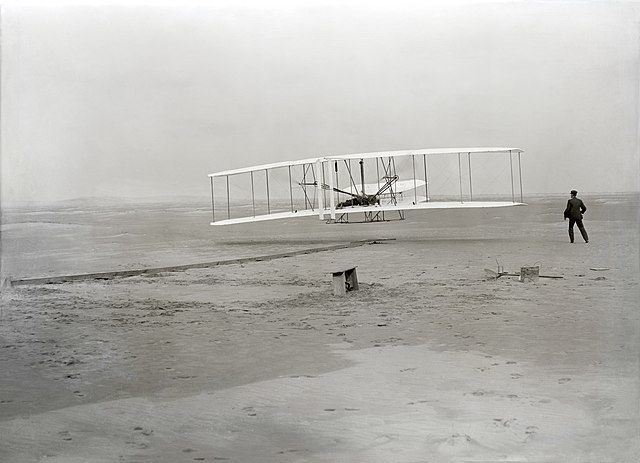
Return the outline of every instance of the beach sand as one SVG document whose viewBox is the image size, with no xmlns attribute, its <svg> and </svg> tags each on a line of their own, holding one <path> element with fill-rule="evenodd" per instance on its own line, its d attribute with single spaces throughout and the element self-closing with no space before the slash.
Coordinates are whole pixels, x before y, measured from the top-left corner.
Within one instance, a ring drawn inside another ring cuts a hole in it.
<svg viewBox="0 0 640 463">
<path fill-rule="evenodd" d="M 441 213 L 389 224 L 325 225 L 306 221 L 307 232 L 268 223 L 257 228 L 209 229 L 222 251 L 206 254 L 206 241 L 162 261 L 163 246 L 154 246 L 155 257 L 144 265 L 188 263 L 238 255 L 259 255 L 358 239 L 387 239 L 352 248 L 162 274 L 48 285 L 24 285 L 3 290 L 0 324 L 0 461 L 5 462 L 406 462 L 528 461 L 533 462 L 637 462 L 640 455 L 640 386 L 639 245 L 637 199 L 590 201 L 586 223 L 591 243 L 569 243 L 557 204 L 548 201 L 498 212 Z M 115 255 L 113 250 L 97 251 L 79 263 L 50 251 L 40 274 L 34 274 L 38 257 L 32 254 L 20 275 L 19 259 L 4 246 L 14 276 L 37 276 L 70 270 L 95 271 Z M 361 288 L 344 296 L 333 296 L 330 271 L 356 265 Z M 508 275 L 495 279 L 485 269 L 497 270 L 497 260 L 508 272 L 519 272 L 521 266 L 540 265 L 540 275 L 562 276 L 523 283 Z M 128 269 L 149 255 L 131 246 L 130 261 L 119 264 Z M 15 220 L 5 232 L 24 227 Z M 279 240 L 268 240 L 277 229 Z"/>
</svg>

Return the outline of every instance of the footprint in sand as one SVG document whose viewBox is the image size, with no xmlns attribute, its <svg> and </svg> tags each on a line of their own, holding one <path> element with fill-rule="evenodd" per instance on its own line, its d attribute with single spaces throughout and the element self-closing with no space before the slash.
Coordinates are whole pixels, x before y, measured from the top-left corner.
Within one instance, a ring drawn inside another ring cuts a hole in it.
<svg viewBox="0 0 640 463">
<path fill-rule="evenodd" d="M 250 406 L 246 407 L 243 407 L 242 410 L 246 412 L 248 416 L 257 416 L 257 414 L 255 411 L 254 407 Z"/>
<path fill-rule="evenodd" d="M 139 426 L 138 426 L 134 428 L 134 431 L 140 432 L 142 434 L 146 436 L 151 436 L 149 435 L 153 434 L 153 430 L 149 429 L 144 429 L 143 427 Z"/>
<path fill-rule="evenodd" d="M 526 430 L 525 431 L 526 436 L 524 440 L 525 443 L 532 439 L 536 436 L 539 429 L 537 426 L 527 426 Z"/>
<path fill-rule="evenodd" d="M 146 429 L 141 426 L 137 426 L 132 429 L 135 433 L 130 440 L 125 441 L 126 444 L 132 446 L 137 449 L 145 449 L 150 448 L 146 438 L 153 434 L 153 430 L 149 429 Z M 140 437 L 140 433 L 143 437 Z"/>
<path fill-rule="evenodd" d="M 482 447 L 479 443 L 466 434 L 455 433 L 447 438 L 438 440 L 436 444 L 439 451 L 446 454 L 453 454 L 463 452 L 467 452 L 473 448 L 478 448 Z"/>
<path fill-rule="evenodd" d="M 417 400 L 419 401 L 412 402 L 408 402 L 407 405 L 413 405 L 418 404 L 429 403 L 434 402 L 434 400 Z M 437 400 L 435 401 L 436 403 L 437 401 Z"/>
<path fill-rule="evenodd" d="M 516 420 L 515 418 L 511 419 L 509 419 L 495 418 L 494 420 L 493 418 L 494 424 L 494 425 L 498 427 L 509 428 Z"/>
<path fill-rule="evenodd" d="M 149 448 L 149 445 L 145 443 L 140 443 L 133 441 L 125 441 L 125 443 L 134 447 L 141 450 Z"/>
</svg>

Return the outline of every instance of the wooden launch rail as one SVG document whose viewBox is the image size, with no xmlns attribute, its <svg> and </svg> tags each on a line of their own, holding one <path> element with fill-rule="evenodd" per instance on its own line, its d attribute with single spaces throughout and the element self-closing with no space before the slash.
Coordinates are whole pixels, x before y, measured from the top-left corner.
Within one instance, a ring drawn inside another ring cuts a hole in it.
<svg viewBox="0 0 640 463">
<path fill-rule="evenodd" d="M 368 244 L 375 244 L 384 241 L 394 240 L 392 239 L 377 239 L 375 240 L 362 240 L 322 247 L 305 249 L 281 253 L 267 255 L 224 260 L 210 262 L 164 267 L 118 271 L 105 272 L 82 274 L 59 276 L 13 280 L 9 277 L 4 280 L 2 286 L 7 287 L 26 285 L 35 285 L 52 284 L 86 280 L 105 280 L 143 275 L 150 275 L 168 272 L 177 272 L 191 269 L 215 267 L 221 265 L 240 264 L 244 263 L 265 261 L 301 255 L 335 250 L 356 247 Z"/>
</svg>

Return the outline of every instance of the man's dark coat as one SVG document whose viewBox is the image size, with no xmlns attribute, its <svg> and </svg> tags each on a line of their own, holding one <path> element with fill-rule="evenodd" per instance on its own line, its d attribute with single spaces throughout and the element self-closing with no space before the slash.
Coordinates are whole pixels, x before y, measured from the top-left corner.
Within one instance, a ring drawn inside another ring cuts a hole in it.
<svg viewBox="0 0 640 463">
<path fill-rule="evenodd" d="M 572 198 L 568 200 L 566 208 L 564 212 L 564 218 L 567 218 L 577 220 L 582 220 L 583 214 L 587 209 L 582 200 L 576 197 L 572 197 Z"/>
</svg>

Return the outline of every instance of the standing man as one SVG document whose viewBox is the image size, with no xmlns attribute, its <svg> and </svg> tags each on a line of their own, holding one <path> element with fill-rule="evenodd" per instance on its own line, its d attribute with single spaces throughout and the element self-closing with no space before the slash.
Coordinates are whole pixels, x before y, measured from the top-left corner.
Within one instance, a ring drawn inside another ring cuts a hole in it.
<svg viewBox="0 0 640 463">
<path fill-rule="evenodd" d="M 589 242 L 587 232 L 583 224 L 583 215 L 587 209 L 582 200 L 577 197 L 577 190 L 571 190 L 571 198 L 567 201 L 567 206 L 564 212 L 564 218 L 569 220 L 569 227 L 568 231 L 571 243 L 574 243 L 574 225 L 576 223 L 586 244 Z"/>
</svg>

